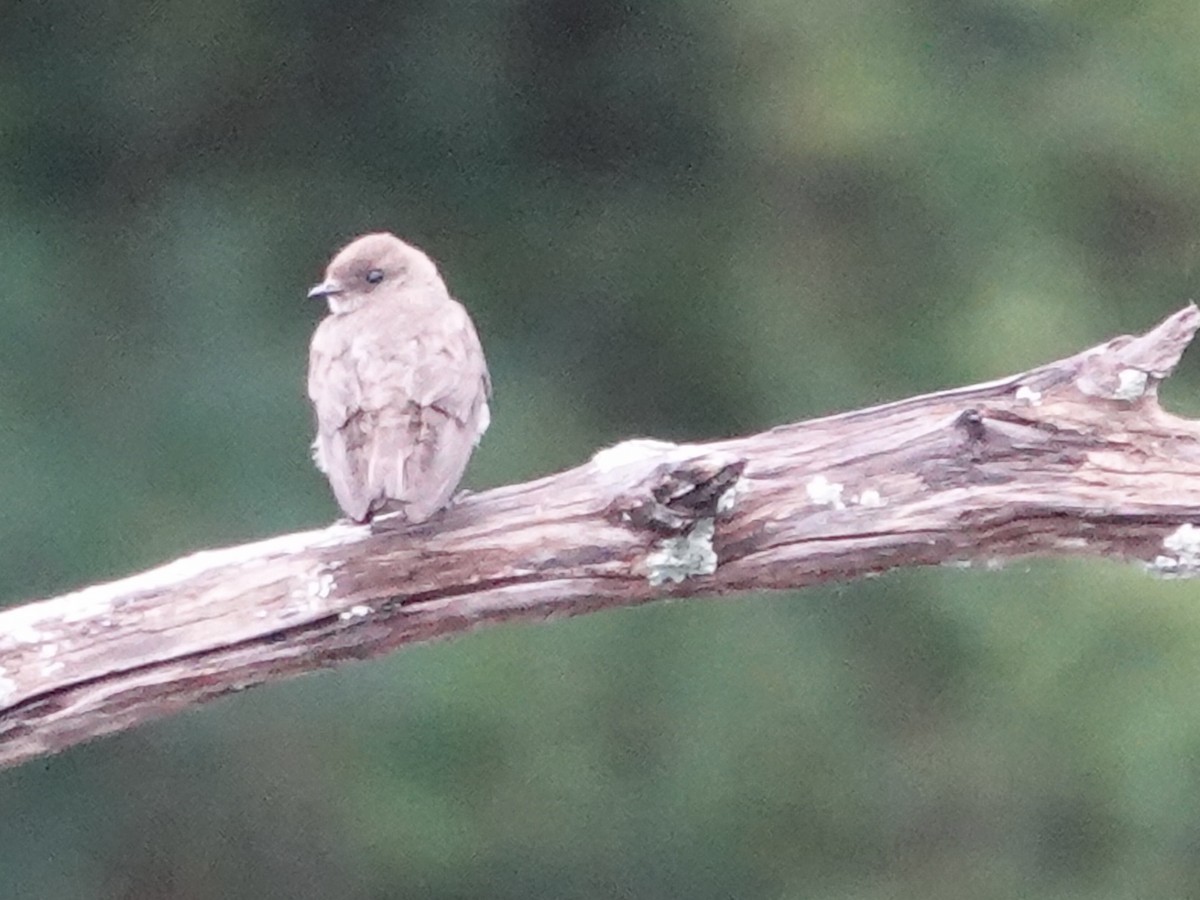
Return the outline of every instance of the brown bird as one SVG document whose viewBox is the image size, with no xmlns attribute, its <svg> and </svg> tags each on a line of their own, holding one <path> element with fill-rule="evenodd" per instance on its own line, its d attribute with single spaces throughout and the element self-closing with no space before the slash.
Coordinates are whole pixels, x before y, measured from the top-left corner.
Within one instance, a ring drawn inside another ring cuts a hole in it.
<svg viewBox="0 0 1200 900">
<path fill-rule="evenodd" d="M 316 415 L 317 433 L 313 446 L 314 462 L 327 476 L 342 511 L 355 522 L 369 522 L 377 513 L 397 511 L 405 522 L 420 523 L 448 504 L 489 421 L 490 380 L 480 342 L 468 313 L 449 293 L 434 263 L 423 252 L 387 232 L 362 235 L 338 252 L 326 269 L 324 280 L 309 291 L 308 297 L 327 300 L 330 313 L 316 329 L 311 344 L 308 390 Z"/>
</svg>

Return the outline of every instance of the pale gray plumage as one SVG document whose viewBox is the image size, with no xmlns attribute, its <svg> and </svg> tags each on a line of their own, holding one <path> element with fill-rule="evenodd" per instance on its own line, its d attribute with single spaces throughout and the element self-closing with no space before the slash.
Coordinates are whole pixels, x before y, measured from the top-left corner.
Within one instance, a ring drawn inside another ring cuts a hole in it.
<svg viewBox="0 0 1200 900">
<path fill-rule="evenodd" d="M 361 236 L 344 248 L 331 260 L 322 283 L 313 287 L 308 296 L 327 299 L 331 313 L 317 327 L 311 345 L 308 390 L 318 420 L 313 460 L 328 478 L 341 509 L 353 521 L 364 522 L 381 512 L 397 511 L 406 522 L 422 522 L 447 505 L 464 472 L 473 449 L 489 424 L 490 381 L 479 339 L 465 308 L 451 297 L 433 262 L 420 250 L 385 232 Z"/>
</svg>

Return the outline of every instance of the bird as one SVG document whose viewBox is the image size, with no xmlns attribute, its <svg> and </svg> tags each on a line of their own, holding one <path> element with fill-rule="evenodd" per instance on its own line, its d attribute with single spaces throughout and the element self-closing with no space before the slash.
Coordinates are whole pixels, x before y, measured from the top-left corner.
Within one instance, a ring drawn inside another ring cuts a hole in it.
<svg viewBox="0 0 1200 900">
<path fill-rule="evenodd" d="M 326 267 L 323 280 L 308 291 L 308 298 L 326 301 L 329 313 L 316 328 L 311 341 L 307 389 L 317 421 L 312 460 L 327 477 L 339 507 L 352 522 L 367 523 L 380 514 L 396 513 L 402 523 L 422 523 L 449 504 L 473 451 L 490 423 L 491 380 L 479 337 L 466 308 L 451 296 L 434 262 L 423 251 L 386 231 L 361 235 L 339 250 Z"/>
</svg>

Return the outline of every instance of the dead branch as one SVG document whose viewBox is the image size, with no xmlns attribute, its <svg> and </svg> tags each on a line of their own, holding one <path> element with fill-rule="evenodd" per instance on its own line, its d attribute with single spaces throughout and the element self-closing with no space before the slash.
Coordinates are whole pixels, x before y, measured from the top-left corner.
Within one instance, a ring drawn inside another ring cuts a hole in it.
<svg viewBox="0 0 1200 900">
<path fill-rule="evenodd" d="M 577 614 L 663 598 L 799 587 L 907 566 L 1045 555 L 1089 555 L 1138 560 L 1164 576 L 1196 575 L 1200 565 L 1200 425 L 1164 413 L 1155 394 L 1200 325 L 1200 310 L 1191 304 L 1141 337 L 1124 337 L 1017 376 L 698 446 L 634 440 L 597 453 L 588 463 L 561 474 L 468 497 L 426 526 L 409 529 L 342 525 L 190 556 L 129 578 L 0 612 L 0 766 L 11 765 L 259 683 L 387 653 L 404 644 L 457 634 L 484 623 Z"/>
</svg>

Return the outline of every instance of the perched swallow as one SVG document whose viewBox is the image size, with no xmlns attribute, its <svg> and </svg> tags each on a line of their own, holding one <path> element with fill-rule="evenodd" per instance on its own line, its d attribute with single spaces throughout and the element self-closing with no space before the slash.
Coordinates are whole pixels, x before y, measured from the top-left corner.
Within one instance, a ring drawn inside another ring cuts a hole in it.
<svg viewBox="0 0 1200 900">
<path fill-rule="evenodd" d="M 311 343 L 308 390 L 318 425 L 312 453 L 317 467 L 326 474 L 342 511 L 355 522 L 368 522 L 378 513 L 397 511 L 406 522 L 421 523 L 448 504 L 463 475 L 470 456 L 489 424 L 490 379 L 479 337 L 465 308 L 451 297 L 434 263 L 425 253 L 387 232 L 360 236 L 336 254 L 326 269 L 324 280 L 309 291 L 309 298 L 327 300 L 330 313 L 317 327 Z"/>
</svg>

